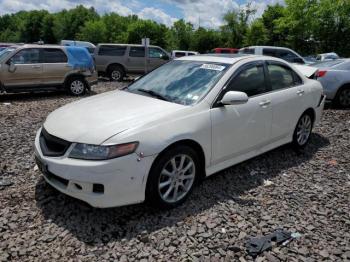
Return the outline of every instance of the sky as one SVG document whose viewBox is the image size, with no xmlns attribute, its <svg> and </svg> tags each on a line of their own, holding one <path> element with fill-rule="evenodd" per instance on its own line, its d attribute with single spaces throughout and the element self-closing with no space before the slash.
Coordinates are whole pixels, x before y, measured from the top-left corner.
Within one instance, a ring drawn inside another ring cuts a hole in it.
<svg viewBox="0 0 350 262">
<path fill-rule="evenodd" d="M 0 0 L 0 15 L 8 13 L 12 13 L 23 10 L 45 9 L 52 12 L 56 12 L 65 9 L 73 8 L 77 5 L 81 4 L 87 7 L 94 7 L 98 13 L 102 14 L 110 12 L 115 12 L 121 15 L 126 15 L 135 14 L 144 19 L 150 19 L 171 26 L 177 19 L 182 19 L 193 24 L 198 28 L 198 25 L 210 28 L 216 28 L 223 24 L 222 17 L 228 11 L 240 8 L 244 8 L 248 0 L 69 0 L 51 0 L 47 1 L 39 0 Z M 249 0 L 257 10 L 256 17 L 260 17 L 267 5 L 279 2 L 283 2 L 283 0 Z"/>
</svg>

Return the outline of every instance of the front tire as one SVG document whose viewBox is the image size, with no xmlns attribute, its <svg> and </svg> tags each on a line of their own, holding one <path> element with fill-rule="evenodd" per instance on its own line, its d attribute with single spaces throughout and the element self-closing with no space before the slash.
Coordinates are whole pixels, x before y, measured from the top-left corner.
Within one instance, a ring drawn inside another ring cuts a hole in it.
<svg viewBox="0 0 350 262">
<path fill-rule="evenodd" d="M 72 77 L 67 81 L 66 86 L 69 91 L 71 95 L 75 96 L 79 96 L 84 94 L 86 91 L 87 87 L 85 82 L 83 78 L 81 77 Z"/>
<path fill-rule="evenodd" d="M 185 146 L 178 146 L 168 150 L 158 158 L 151 169 L 147 183 L 146 194 L 146 201 L 150 204 L 154 206 L 166 209 L 176 207 L 185 201 L 192 191 L 196 181 L 199 176 L 198 173 L 201 169 L 199 163 L 199 159 L 196 152 L 191 147 Z"/>
<path fill-rule="evenodd" d="M 305 147 L 309 141 L 312 132 L 313 124 L 313 118 L 310 112 L 305 112 L 299 119 L 293 134 L 293 143 L 292 141 L 293 146 L 297 149 L 301 149 Z"/>
</svg>

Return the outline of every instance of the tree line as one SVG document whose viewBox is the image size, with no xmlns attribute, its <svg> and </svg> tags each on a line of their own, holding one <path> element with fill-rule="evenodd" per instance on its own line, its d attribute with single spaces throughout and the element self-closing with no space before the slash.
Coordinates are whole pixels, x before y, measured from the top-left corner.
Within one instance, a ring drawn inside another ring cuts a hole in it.
<svg viewBox="0 0 350 262">
<path fill-rule="evenodd" d="M 161 46 L 169 50 L 177 49 L 198 51 L 204 53 L 216 47 L 233 47 L 238 48 L 251 45 L 268 45 L 289 47 L 305 55 L 334 51 L 343 56 L 350 56 L 350 1 L 346 0 L 286 0 L 284 5 L 277 4 L 268 6 L 260 18 L 256 18 L 256 11 L 252 5 L 248 3 L 245 8 L 238 10 L 229 10 L 223 17 L 224 24 L 219 28 L 214 29 L 201 27 L 195 28 L 194 25 L 181 19 L 175 22 L 171 27 L 149 20 L 143 20 L 135 15 L 121 16 L 116 13 L 98 14 L 94 8 L 86 8 L 80 5 L 73 9 L 52 13 L 45 10 L 23 11 L 12 14 L 7 14 L 0 16 L 0 42 L 12 42 L 29 43 L 41 40 L 49 44 L 58 43 L 63 39 L 89 41 L 95 43 L 141 43 L 142 37 L 149 37 L 152 44 Z"/>
</svg>

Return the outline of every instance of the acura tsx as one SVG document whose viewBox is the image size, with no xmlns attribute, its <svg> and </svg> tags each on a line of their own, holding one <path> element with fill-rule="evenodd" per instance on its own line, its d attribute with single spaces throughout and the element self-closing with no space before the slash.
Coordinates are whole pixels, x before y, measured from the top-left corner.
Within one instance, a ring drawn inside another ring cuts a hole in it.
<svg viewBox="0 0 350 262">
<path fill-rule="evenodd" d="M 164 208 L 170 208 L 178 205 L 186 199 L 198 181 L 221 170 L 285 144 L 290 144 L 299 149 L 307 145 L 314 125 L 320 120 L 325 100 L 320 83 L 305 77 L 293 66 L 278 58 L 249 55 L 237 55 L 233 57 L 202 55 L 181 58 L 170 62 L 140 78 L 123 90 L 113 91 L 94 96 L 63 106 L 50 114 L 38 132 L 35 141 L 35 157 L 38 165 L 48 183 L 63 193 L 82 200 L 95 207 L 111 207 L 139 203 L 145 201 Z"/>
</svg>

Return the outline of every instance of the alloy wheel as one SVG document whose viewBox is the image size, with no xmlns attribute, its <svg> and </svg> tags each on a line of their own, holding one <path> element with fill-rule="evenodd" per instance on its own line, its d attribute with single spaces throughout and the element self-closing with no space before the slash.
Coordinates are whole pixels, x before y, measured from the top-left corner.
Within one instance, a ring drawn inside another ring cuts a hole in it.
<svg viewBox="0 0 350 262">
<path fill-rule="evenodd" d="M 84 91 L 84 87 L 85 89 L 84 83 L 80 80 L 75 80 L 71 83 L 70 88 L 71 92 L 76 95 L 79 95 L 83 93 Z"/>
<path fill-rule="evenodd" d="M 299 121 L 297 128 L 297 141 L 300 146 L 301 146 L 305 145 L 308 140 L 311 133 L 312 127 L 312 120 L 310 116 L 311 115 L 306 114 L 304 115 L 303 115 Z"/>
<path fill-rule="evenodd" d="M 158 187 L 159 193 L 162 200 L 168 203 L 174 203 L 179 201 L 185 197 L 193 186 L 195 180 L 196 170 L 194 160 L 189 156 L 185 154 L 181 154 L 175 156 L 168 161 L 164 166 L 162 170 L 159 178 Z"/>
<path fill-rule="evenodd" d="M 119 71 L 115 70 L 111 72 L 111 78 L 116 81 L 120 80 L 121 76 L 121 73 Z"/>
</svg>

